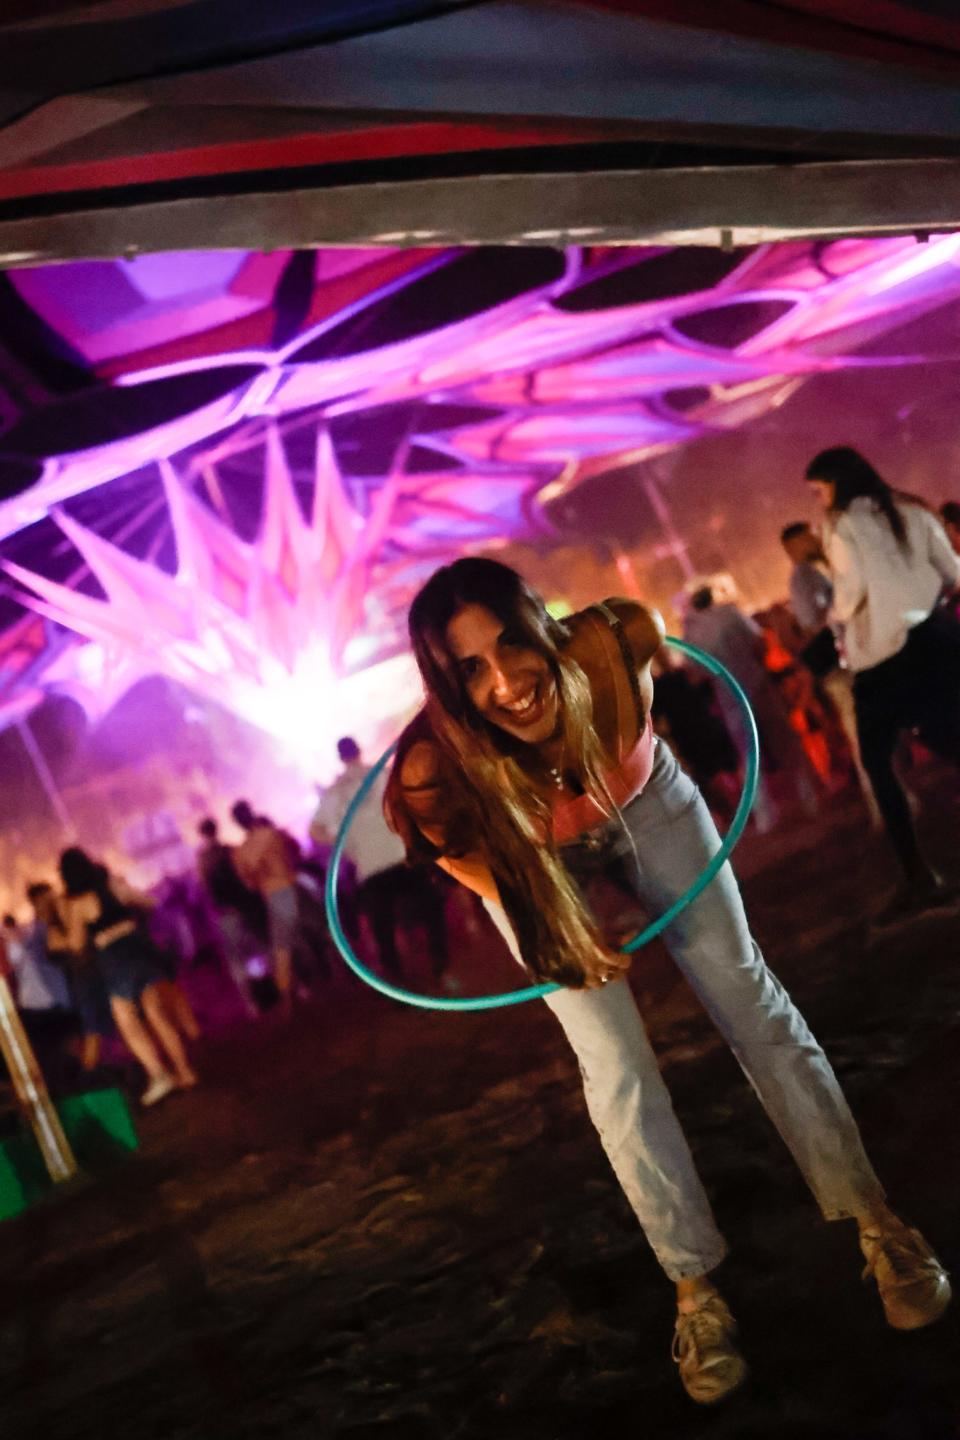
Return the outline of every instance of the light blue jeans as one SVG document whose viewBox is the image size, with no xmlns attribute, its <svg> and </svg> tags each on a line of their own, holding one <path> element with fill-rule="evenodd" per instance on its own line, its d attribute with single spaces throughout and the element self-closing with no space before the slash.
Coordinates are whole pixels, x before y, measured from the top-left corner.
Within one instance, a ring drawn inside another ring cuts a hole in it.
<svg viewBox="0 0 960 1440">
<path fill-rule="evenodd" d="M 865 1154 L 857 1127 L 827 1059 L 779 981 L 772 975 L 750 933 L 736 881 L 728 863 L 712 883 L 663 933 L 668 950 L 734 1053 L 748 1079 L 799 1166 L 826 1219 L 851 1217 L 883 1197 L 882 1188 Z M 673 1280 L 708 1273 L 727 1252 L 627 981 L 622 979 L 592 990 L 559 990 L 546 999 L 578 1057 L 588 1109 L 615 1172 L 666 1274 Z M 719 837 L 699 792 L 663 741 L 658 741 L 653 773 L 644 791 L 610 822 L 562 849 L 568 868 L 578 878 L 614 867 L 621 883 L 626 876 L 650 917 L 660 914 L 687 889 L 719 846 Z M 515 957 L 519 959 L 514 937 L 501 906 L 486 906 Z"/>
</svg>

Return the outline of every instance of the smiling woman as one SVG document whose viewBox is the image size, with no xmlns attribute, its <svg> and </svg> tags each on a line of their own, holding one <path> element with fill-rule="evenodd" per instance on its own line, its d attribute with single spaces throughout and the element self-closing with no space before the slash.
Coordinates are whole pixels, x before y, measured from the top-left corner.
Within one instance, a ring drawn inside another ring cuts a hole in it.
<svg viewBox="0 0 960 1440">
<path fill-rule="evenodd" d="M 387 793 L 388 817 L 414 860 L 432 860 L 480 896 L 513 955 L 534 977 L 560 982 L 545 998 L 579 1059 L 587 1105 L 618 1178 L 668 1277 L 676 1283 L 678 1303 L 674 1352 L 687 1393 L 698 1403 L 714 1403 L 732 1392 L 746 1376 L 732 1315 L 709 1277 L 726 1251 L 626 979 L 631 957 L 607 944 L 579 888 L 600 872 L 632 891 L 651 916 L 664 915 L 711 861 L 721 843 L 698 791 L 651 728 L 651 663 L 664 634 L 658 615 L 636 602 L 612 597 L 560 622 L 515 571 L 492 560 L 469 557 L 437 572 L 416 597 L 410 612 L 410 638 L 427 693 L 427 705 L 401 736 Z M 811 1187 L 826 1219 L 853 1218 L 891 1326 L 913 1328 L 936 1320 L 951 1299 L 947 1276 L 923 1239 L 890 1212 L 828 1061 L 752 939 L 732 870 L 725 863 L 711 884 L 662 931 L 668 950 L 728 1042 Z"/>
</svg>

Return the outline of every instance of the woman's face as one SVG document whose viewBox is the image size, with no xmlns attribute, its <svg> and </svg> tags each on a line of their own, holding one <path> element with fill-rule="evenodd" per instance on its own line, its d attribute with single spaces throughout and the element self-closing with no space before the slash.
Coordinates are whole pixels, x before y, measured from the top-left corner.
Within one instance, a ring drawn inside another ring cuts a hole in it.
<svg viewBox="0 0 960 1440">
<path fill-rule="evenodd" d="M 458 666 L 465 689 L 477 712 L 486 720 L 517 739 L 530 744 L 539 744 L 550 738 L 556 727 L 559 711 L 559 698 L 553 673 L 545 658 L 527 645 L 522 637 L 484 606 L 469 604 L 458 611 L 448 625 L 446 633 L 447 645 Z"/>
<path fill-rule="evenodd" d="M 834 506 L 836 487 L 834 482 L 812 477 L 808 482 L 811 489 L 816 495 L 822 507 L 825 511 L 829 510 Z"/>
</svg>

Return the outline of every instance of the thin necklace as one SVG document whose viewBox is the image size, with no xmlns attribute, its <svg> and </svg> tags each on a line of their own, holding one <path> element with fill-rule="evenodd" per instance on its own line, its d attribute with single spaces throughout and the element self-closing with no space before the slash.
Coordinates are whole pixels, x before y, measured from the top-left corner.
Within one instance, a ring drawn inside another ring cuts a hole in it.
<svg viewBox="0 0 960 1440">
<path fill-rule="evenodd" d="M 566 747 L 562 747 L 560 753 L 557 765 L 548 766 L 548 773 L 557 789 L 562 789 L 564 785 L 563 767 L 565 756 L 564 751 Z"/>
</svg>

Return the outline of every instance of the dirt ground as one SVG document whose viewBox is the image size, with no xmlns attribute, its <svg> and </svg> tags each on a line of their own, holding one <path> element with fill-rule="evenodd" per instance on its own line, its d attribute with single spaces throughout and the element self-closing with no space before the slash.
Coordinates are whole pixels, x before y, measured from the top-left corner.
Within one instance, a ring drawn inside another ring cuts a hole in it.
<svg viewBox="0 0 960 1440">
<path fill-rule="evenodd" d="M 0 1228 L 0 1428 L 3 1440 L 329 1438 L 336 1440 L 585 1440 L 601 1435 L 748 1440 L 953 1440 L 960 1434 L 958 1305 L 930 1331 L 904 1335 L 886 1330 L 875 1294 L 864 1284 L 852 1225 L 822 1223 L 792 1163 L 726 1050 L 660 953 L 647 951 L 635 963 L 634 982 L 732 1254 L 718 1276 L 739 1319 L 753 1378 L 745 1390 L 717 1411 L 699 1410 L 683 1395 L 670 1358 L 672 1298 L 609 1168 L 585 1113 L 575 1064 L 549 1011 L 535 1003 L 492 1013 L 448 1016 L 398 1006 L 342 974 L 288 1026 L 270 1017 L 214 1025 L 199 1054 L 203 1086 L 138 1116 L 141 1152 Z M 892 874 L 853 801 L 812 823 L 745 841 L 739 857 L 749 911 L 769 961 L 799 1002 L 838 1070 L 894 1205 L 928 1232 L 949 1268 L 960 1263 L 958 1114 L 960 1110 L 960 915 L 942 912 L 878 934 L 866 924 Z M 931 851 L 957 874 L 956 789 L 932 776 L 923 793 Z M 455 961 L 457 979 L 473 992 L 516 982 L 492 932 L 482 934 Z"/>
</svg>

